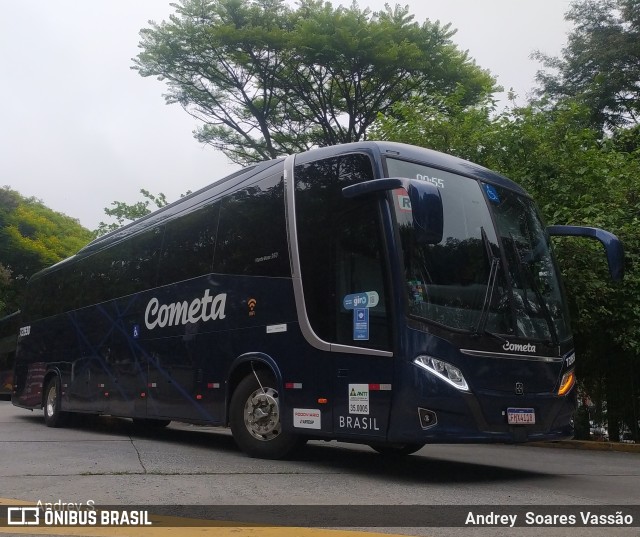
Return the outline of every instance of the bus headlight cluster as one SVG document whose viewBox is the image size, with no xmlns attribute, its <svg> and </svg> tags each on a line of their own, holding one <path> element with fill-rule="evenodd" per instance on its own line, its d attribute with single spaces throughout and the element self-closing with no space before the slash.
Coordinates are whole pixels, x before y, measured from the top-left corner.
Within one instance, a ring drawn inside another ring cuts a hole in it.
<svg viewBox="0 0 640 537">
<path fill-rule="evenodd" d="M 451 385 L 452 386 L 462 391 L 469 391 L 468 385 L 460 369 L 446 362 L 430 356 L 422 355 L 414 359 L 414 363 L 418 366 Z"/>
</svg>

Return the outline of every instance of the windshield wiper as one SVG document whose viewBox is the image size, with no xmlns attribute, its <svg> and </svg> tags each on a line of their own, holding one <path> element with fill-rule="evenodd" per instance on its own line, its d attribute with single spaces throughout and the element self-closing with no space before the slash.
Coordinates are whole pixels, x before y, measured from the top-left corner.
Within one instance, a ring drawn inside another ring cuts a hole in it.
<svg viewBox="0 0 640 537">
<path fill-rule="evenodd" d="M 485 297 L 482 305 L 480 317 L 477 324 L 472 333 L 477 336 L 483 333 L 488 333 L 485 328 L 488 319 L 489 307 L 492 302 L 497 278 L 500 261 L 499 257 L 493 252 L 490 242 L 485 231 L 484 227 L 480 227 L 481 235 L 490 263 L 490 269 L 486 289 Z"/>
</svg>

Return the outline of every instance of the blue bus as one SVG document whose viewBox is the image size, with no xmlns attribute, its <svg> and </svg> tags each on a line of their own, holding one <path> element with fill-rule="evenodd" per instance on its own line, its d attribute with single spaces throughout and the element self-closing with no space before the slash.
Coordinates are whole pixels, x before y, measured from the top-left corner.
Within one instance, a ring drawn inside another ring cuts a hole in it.
<svg viewBox="0 0 640 537">
<path fill-rule="evenodd" d="M 531 197 L 514 182 L 481 166 L 430 150 L 397 143 L 365 142 L 322 148 L 250 166 L 118 230 L 94 240 L 75 255 L 31 277 L 20 321 L 12 400 L 17 407 L 43 408 L 46 426 L 62 426 L 71 413 L 103 414 L 131 418 L 139 424 L 164 426 L 172 420 L 230 427 L 237 445 L 251 457 L 284 458 L 310 438 L 364 443 L 385 454 L 408 454 L 431 442 L 519 442 L 570 437 L 576 400 L 574 347 L 563 289 L 550 244 L 550 235 L 588 236 L 603 242 L 613 278 L 622 278 L 622 246 L 615 236 L 600 229 L 543 225 Z"/>
</svg>

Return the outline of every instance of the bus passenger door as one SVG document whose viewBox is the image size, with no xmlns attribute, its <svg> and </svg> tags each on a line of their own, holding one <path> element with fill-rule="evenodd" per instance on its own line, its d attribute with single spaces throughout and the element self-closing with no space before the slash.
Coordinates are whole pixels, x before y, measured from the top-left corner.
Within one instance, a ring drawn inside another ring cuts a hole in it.
<svg viewBox="0 0 640 537">
<path fill-rule="evenodd" d="M 342 195 L 342 187 L 374 178 L 372 163 L 368 155 L 355 153 L 339 156 L 297 165 L 294 172 L 295 184 L 297 242 L 304 299 L 309 328 L 307 339 L 318 337 L 317 347 L 331 343 L 331 355 L 319 355 L 321 369 L 333 368 L 332 432 L 339 437 L 362 437 L 364 441 L 386 438 L 392 393 L 393 363 L 388 270 L 381 214 L 386 202 L 375 196 L 347 199 Z"/>
<path fill-rule="evenodd" d="M 339 351 L 342 347 L 346 352 L 335 353 L 334 428 L 335 433 L 362 436 L 386 437 L 392 391 L 393 359 L 390 351 L 391 345 L 390 321 L 387 316 L 387 300 L 384 258 L 378 235 L 376 212 L 369 203 L 341 215 L 335 247 L 335 343 L 332 349 Z"/>
</svg>

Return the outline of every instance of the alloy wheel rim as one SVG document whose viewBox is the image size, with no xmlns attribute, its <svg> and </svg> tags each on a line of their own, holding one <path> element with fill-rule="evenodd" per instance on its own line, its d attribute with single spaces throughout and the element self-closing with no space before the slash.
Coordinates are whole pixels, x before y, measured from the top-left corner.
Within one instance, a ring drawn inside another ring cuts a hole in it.
<svg viewBox="0 0 640 537">
<path fill-rule="evenodd" d="M 244 424 L 250 434 L 256 439 L 262 441 L 267 441 L 271 440 L 279 435 L 281 431 L 281 426 L 279 415 L 278 392 L 272 388 L 259 388 L 248 397 L 244 407 Z"/>
</svg>

